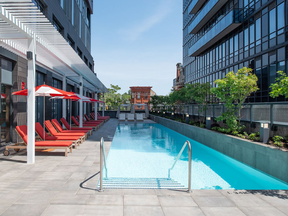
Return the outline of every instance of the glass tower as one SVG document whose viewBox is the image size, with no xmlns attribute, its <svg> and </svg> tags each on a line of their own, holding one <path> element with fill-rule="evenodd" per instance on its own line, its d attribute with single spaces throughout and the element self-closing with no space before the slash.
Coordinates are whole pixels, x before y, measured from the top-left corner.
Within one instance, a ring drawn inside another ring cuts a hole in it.
<svg viewBox="0 0 288 216">
<path fill-rule="evenodd" d="M 214 81 L 225 76 L 230 71 L 236 71 L 244 66 L 252 68 L 258 79 L 258 86 L 260 90 L 251 96 L 247 102 L 260 102 L 281 101 L 286 100 L 282 97 L 272 99 L 269 95 L 269 85 L 275 81 L 277 70 L 288 72 L 288 0 L 187 0 L 183 0 L 183 63 L 185 74 L 185 83 L 203 83 L 210 82 L 213 87 Z"/>
</svg>

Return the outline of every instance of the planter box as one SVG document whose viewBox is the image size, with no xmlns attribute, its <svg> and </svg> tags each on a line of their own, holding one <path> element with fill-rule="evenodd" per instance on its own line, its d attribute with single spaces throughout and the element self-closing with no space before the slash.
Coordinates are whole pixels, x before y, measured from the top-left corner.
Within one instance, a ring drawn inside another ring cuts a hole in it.
<svg viewBox="0 0 288 216">
<path fill-rule="evenodd" d="M 277 147 L 267 145 L 249 141 L 236 137 L 205 129 L 182 123 L 168 119 L 152 115 L 149 117 L 154 121 L 162 125 L 188 137 L 209 147 L 218 151 L 239 161 L 268 174 L 284 181 L 288 183 L 288 151 Z"/>
</svg>

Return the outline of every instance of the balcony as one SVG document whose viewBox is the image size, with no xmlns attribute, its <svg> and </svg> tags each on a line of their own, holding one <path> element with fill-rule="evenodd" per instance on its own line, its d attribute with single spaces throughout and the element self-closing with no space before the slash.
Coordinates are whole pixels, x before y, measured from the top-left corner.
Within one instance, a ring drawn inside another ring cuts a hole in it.
<svg viewBox="0 0 288 216">
<path fill-rule="evenodd" d="M 199 10 L 201 7 L 205 2 L 204 0 L 193 0 L 190 4 L 188 8 L 189 13 L 192 14 L 196 14 Z"/>
<path fill-rule="evenodd" d="M 195 34 L 212 18 L 215 14 L 228 0 L 210 0 L 202 9 L 198 14 L 196 18 L 194 19 L 188 28 L 189 33 Z M 193 3 L 192 1 L 191 5 Z"/>
<path fill-rule="evenodd" d="M 232 10 L 224 17 L 213 27 L 205 34 L 194 44 L 189 48 L 189 56 L 197 56 L 204 51 L 217 42 L 226 35 L 232 31 L 236 28 L 242 23 L 243 19 L 243 10 Z"/>
</svg>

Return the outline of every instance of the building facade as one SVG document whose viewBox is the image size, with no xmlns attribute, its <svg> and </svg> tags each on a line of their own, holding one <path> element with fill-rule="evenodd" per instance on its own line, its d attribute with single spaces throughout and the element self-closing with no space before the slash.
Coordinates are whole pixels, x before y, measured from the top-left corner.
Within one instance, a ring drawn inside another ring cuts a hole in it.
<svg viewBox="0 0 288 216">
<path fill-rule="evenodd" d="M 1 76 L 0 82 L 1 88 L 1 120 L 0 124 L 1 138 L 1 144 L 21 141 L 14 130 L 17 125 L 27 124 L 27 98 L 22 96 L 11 96 L 12 92 L 19 91 L 22 87 L 27 88 L 29 64 L 29 60 L 25 53 L 29 51 L 28 41 L 35 37 L 36 70 L 35 79 L 35 86 L 45 84 L 68 91 L 72 91 L 92 98 L 100 92 L 103 93 L 107 90 L 94 72 L 94 62 L 91 53 L 91 15 L 93 12 L 93 0 L 28 0 L 24 2 L 11 1 L 2 5 L 2 11 L 0 11 L 0 70 Z M 36 106 L 35 121 L 40 122 L 43 126 L 44 108 L 44 99 L 45 101 L 45 119 L 51 119 L 55 118 L 59 120 L 64 116 L 68 119 L 71 111 L 72 116 L 78 114 L 82 108 L 84 113 L 92 111 L 92 104 L 85 104 L 80 108 L 80 102 L 75 102 L 69 103 L 64 100 L 48 100 L 50 98 L 36 97 Z M 22 24 L 14 24 L 14 20 Z M 4 32 L 1 29 L 9 29 Z"/>
<path fill-rule="evenodd" d="M 176 77 L 173 81 L 173 89 L 177 91 L 178 90 L 179 90 L 183 87 L 185 86 L 185 76 L 183 66 L 181 63 L 177 63 L 176 66 Z"/>
<path fill-rule="evenodd" d="M 130 87 L 131 93 L 131 104 L 148 104 L 150 100 L 151 88 L 153 87 L 136 86 L 134 87 Z M 143 110 L 146 108 L 142 105 L 143 106 L 139 105 L 140 106 L 135 106 L 135 110 Z"/>
<path fill-rule="evenodd" d="M 187 0 L 183 0 L 183 65 L 185 73 L 185 83 L 204 83 L 208 82 L 215 86 L 213 82 L 218 79 L 223 78 L 230 71 L 236 71 L 245 66 L 253 69 L 253 73 L 257 74 L 259 90 L 248 99 L 249 102 L 262 102 L 279 101 L 286 100 L 282 97 L 272 99 L 269 95 L 269 87 L 275 80 L 277 71 L 283 71 L 288 72 L 288 0 Z"/>
</svg>

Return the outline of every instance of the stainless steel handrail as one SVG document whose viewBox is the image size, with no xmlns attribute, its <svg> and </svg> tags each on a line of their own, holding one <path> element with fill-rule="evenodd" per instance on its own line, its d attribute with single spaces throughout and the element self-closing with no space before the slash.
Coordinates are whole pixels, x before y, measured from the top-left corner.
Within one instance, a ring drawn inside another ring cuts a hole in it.
<svg viewBox="0 0 288 216">
<path fill-rule="evenodd" d="M 189 153 L 189 160 L 188 177 L 188 191 L 186 192 L 192 192 L 191 187 L 191 175 L 192 163 L 191 165 L 192 158 L 191 160 L 192 154 L 192 150 L 190 142 L 187 140 L 183 145 L 181 150 L 180 151 L 171 168 L 168 169 L 168 177 L 170 180 L 170 173 L 171 171 L 174 167 L 178 160 L 182 154 L 186 146 L 187 145 L 188 145 Z"/>
<path fill-rule="evenodd" d="M 107 178 L 107 172 L 106 157 L 105 146 L 104 142 L 104 138 L 102 137 L 100 141 L 100 190 L 98 191 L 103 192 L 103 159 L 104 157 L 104 162 L 105 174 L 105 178 Z"/>
</svg>

